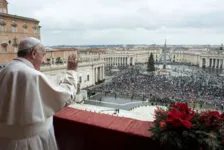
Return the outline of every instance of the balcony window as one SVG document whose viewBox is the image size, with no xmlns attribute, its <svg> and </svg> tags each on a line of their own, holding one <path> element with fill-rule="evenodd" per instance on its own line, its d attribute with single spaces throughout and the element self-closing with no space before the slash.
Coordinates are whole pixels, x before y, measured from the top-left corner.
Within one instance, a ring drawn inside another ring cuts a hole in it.
<svg viewBox="0 0 224 150">
<path fill-rule="evenodd" d="M 37 30 L 35 29 L 33 30 L 34 34 L 37 34 Z"/>
<path fill-rule="evenodd" d="M 12 32 L 17 32 L 17 27 L 12 26 Z"/>
<path fill-rule="evenodd" d="M 28 33 L 28 26 L 26 21 L 23 26 L 24 30 L 24 33 Z"/>
<path fill-rule="evenodd" d="M 0 25 L 0 32 L 6 32 L 5 27 L 5 25 Z"/>
<path fill-rule="evenodd" d="M 6 25 L 6 24 L 3 19 L 0 19 L 0 32 L 6 32 L 6 27 L 5 29 Z"/>
<path fill-rule="evenodd" d="M 12 25 L 11 23 L 12 27 L 12 32 L 17 32 L 17 25 L 13 19 Z"/>
<path fill-rule="evenodd" d="M 27 28 L 24 28 L 24 33 L 28 33 L 28 32 Z"/>
<path fill-rule="evenodd" d="M 12 47 L 14 48 L 14 52 L 17 52 L 17 46 Z"/>
<path fill-rule="evenodd" d="M 33 33 L 36 34 L 38 33 L 38 28 L 36 24 L 33 26 Z"/>
</svg>

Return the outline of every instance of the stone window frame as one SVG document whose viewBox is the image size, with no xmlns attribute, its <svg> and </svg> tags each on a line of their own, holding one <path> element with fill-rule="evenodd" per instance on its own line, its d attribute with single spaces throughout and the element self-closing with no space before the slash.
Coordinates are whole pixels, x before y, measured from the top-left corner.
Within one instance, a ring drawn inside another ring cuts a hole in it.
<svg viewBox="0 0 224 150">
<path fill-rule="evenodd" d="M 17 32 L 17 25 L 15 21 L 16 20 L 13 20 L 11 25 L 12 27 L 12 31 L 13 33 Z M 13 28 L 15 28 L 15 32 L 13 32 Z"/>
<path fill-rule="evenodd" d="M 3 27 L 4 29 L 4 31 L 2 31 L 2 29 L 0 31 L 1 32 L 6 32 L 6 23 L 3 18 L 0 18 L 0 24 L 1 28 Z"/>
<path fill-rule="evenodd" d="M 18 38 L 14 37 L 13 40 L 13 45 L 12 43 L 13 47 L 18 47 L 18 40 L 17 42 Z"/>
<path fill-rule="evenodd" d="M 34 34 L 38 34 L 38 24 L 35 23 L 33 27 L 33 32 Z"/>
<path fill-rule="evenodd" d="M 0 18 L 0 25 L 1 25 L 5 26 L 6 24 L 6 23 L 3 18 Z"/>
<path fill-rule="evenodd" d="M 16 20 L 13 20 L 11 26 L 16 27 L 17 27 L 17 25 L 15 21 Z"/>
<path fill-rule="evenodd" d="M 27 29 L 28 27 L 27 22 L 24 22 L 23 28 Z"/>
<path fill-rule="evenodd" d="M 28 33 L 28 29 L 27 31 L 28 27 L 27 22 L 24 22 L 23 29 L 24 27 L 24 33 Z"/>
</svg>

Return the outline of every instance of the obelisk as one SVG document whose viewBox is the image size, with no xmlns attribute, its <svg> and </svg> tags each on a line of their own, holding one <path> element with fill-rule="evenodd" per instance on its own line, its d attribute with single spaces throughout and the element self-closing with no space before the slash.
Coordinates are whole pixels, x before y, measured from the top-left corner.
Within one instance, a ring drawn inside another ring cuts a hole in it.
<svg viewBox="0 0 224 150">
<path fill-rule="evenodd" d="M 165 44 L 163 50 L 164 61 L 163 62 L 163 69 L 166 69 L 166 38 L 165 40 Z"/>
</svg>

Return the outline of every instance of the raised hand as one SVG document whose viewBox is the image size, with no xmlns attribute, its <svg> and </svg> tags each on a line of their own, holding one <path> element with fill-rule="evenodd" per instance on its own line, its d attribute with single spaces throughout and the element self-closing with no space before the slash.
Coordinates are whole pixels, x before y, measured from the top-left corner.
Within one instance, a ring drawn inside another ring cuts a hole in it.
<svg viewBox="0 0 224 150">
<path fill-rule="evenodd" d="M 76 70 L 78 65 L 77 52 L 78 51 L 71 53 L 68 57 L 67 66 L 67 70 Z"/>
</svg>

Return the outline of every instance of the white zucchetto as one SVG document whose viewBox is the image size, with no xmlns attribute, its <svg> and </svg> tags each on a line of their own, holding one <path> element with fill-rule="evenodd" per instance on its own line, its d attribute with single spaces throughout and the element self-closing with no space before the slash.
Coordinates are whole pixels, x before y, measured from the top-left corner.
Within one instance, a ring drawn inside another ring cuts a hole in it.
<svg viewBox="0 0 224 150">
<path fill-rule="evenodd" d="M 34 47 L 38 44 L 41 43 L 40 40 L 37 39 L 32 37 L 28 37 L 28 38 L 23 39 L 25 40 L 20 41 L 20 42 L 19 46 L 18 51 L 21 51 L 26 50 Z"/>
</svg>

